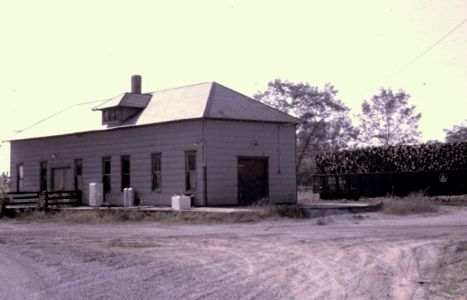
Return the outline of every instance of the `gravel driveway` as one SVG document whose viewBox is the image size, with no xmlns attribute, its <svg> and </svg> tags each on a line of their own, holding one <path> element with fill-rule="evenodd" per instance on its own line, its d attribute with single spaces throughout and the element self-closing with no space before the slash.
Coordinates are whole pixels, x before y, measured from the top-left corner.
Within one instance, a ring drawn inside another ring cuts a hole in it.
<svg viewBox="0 0 467 300">
<path fill-rule="evenodd" d="M 377 213 L 335 216 L 319 220 L 262 222 L 254 224 L 164 225 L 153 223 L 137 223 L 84 225 L 46 222 L 34 223 L 0 220 L 0 299 L 253 299 L 433 299 L 451 298 L 467 294 L 467 208 L 446 208 L 441 213 L 403 217 L 388 216 Z"/>
</svg>

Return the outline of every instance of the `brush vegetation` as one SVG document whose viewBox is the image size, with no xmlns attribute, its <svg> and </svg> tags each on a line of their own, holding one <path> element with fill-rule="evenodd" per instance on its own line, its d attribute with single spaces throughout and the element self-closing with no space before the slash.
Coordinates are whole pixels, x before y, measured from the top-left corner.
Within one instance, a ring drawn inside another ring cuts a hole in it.
<svg viewBox="0 0 467 300">
<path fill-rule="evenodd" d="M 6 206 L 9 202 L 9 200 L 8 191 L 11 185 L 11 183 L 10 178 L 6 175 L 1 173 L 0 178 L 0 217 L 4 215 L 6 212 Z"/>
<path fill-rule="evenodd" d="M 306 210 L 296 205 L 263 205 L 259 206 L 253 206 L 251 211 L 240 211 L 228 213 L 220 212 L 181 211 L 147 211 L 135 209 L 112 208 L 108 209 L 74 210 L 70 209 L 66 210 L 56 210 L 47 212 L 34 209 L 17 210 L 13 216 L 16 220 L 25 221 L 36 221 L 95 224 L 100 223 L 141 222 L 180 223 L 198 224 L 207 223 L 242 223 L 257 222 L 265 220 L 275 220 L 283 218 L 294 219 L 301 219 L 309 216 Z"/>
<path fill-rule="evenodd" d="M 413 193 L 409 195 L 404 197 L 388 197 L 371 199 L 369 202 L 377 203 L 381 203 L 381 211 L 386 214 L 403 215 L 438 212 L 439 206 L 434 199 L 426 196 L 420 193 Z"/>
</svg>

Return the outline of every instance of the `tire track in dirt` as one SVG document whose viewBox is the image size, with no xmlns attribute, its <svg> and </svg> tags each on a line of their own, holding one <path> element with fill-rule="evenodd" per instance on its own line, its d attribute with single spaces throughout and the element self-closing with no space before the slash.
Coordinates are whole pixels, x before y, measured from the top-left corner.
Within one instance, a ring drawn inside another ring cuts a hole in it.
<svg viewBox="0 0 467 300">
<path fill-rule="evenodd" d="M 311 222 L 281 222 L 262 224 L 183 226 L 172 227 L 168 226 L 129 224 L 115 226 L 99 225 L 74 226 L 66 225 L 63 230 L 57 230 L 56 224 L 10 224 L 0 227 L 0 256 L 14 258 L 10 261 L 0 260 L 0 278 L 6 278 L 9 272 L 16 280 L 4 281 L 3 285 L 18 293 L 22 299 L 100 299 L 104 298 L 149 299 L 183 298 L 188 299 L 223 299 L 230 298 L 253 299 L 380 299 L 447 298 L 450 292 L 439 277 L 440 258 L 447 253 L 443 249 L 449 246 L 448 254 L 456 252 L 455 243 L 467 243 L 467 210 L 454 226 L 451 218 L 448 225 L 440 221 L 426 226 L 388 226 L 383 222 L 363 226 L 352 224 L 344 226 L 340 225 L 316 226 Z M 12 295 L 0 290 L 0 299 Z M 455 291 L 463 291 L 461 286 Z"/>
</svg>

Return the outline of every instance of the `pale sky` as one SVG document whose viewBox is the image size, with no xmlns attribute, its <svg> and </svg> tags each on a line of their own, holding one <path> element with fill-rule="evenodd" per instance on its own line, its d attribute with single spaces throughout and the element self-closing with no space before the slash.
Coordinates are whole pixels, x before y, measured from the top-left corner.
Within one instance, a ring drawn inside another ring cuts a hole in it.
<svg viewBox="0 0 467 300">
<path fill-rule="evenodd" d="M 435 139 L 444 140 L 443 128 L 449 128 L 467 118 L 467 22 L 418 60 L 388 80 L 389 76 L 401 68 L 467 18 L 467 2 L 454 0 L 332 1 L 160 1 L 2 1 L 0 5 L 0 30 L 2 41 L 0 49 L 0 97 L 3 111 L 0 121 L 0 139 L 7 139 L 17 130 L 75 103 L 108 98 L 129 90 L 131 74 L 141 74 L 145 92 L 208 81 L 216 81 L 250 96 L 266 88 L 267 82 L 276 78 L 320 86 L 329 81 L 339 90 L 339 96 L 355 113 L 359 112 L 362 101 L 377 93 L 380 87 L 402 88 L 412 95 L 411 101 L 423 115 L 420 124 L 424 140 Z M 2 144 L 0 151 L 0 171 L 8 171 L 7 144 Z"/>
</svg>

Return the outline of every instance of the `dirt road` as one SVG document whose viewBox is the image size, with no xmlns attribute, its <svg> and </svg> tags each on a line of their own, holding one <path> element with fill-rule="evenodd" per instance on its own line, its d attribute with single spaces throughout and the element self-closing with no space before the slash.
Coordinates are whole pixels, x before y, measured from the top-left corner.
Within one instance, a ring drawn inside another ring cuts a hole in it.
<svg viewBox="0 0 467 300">
<path fill-rule="evenodd" d="M 467 295 L 467 208 L 458 208 L 427 216 L 393 217 L 374 213 L 355 216 L 347 215 L 318 220 L 265 222 L 254 224 L 206 225 L 116 224 L 85 225 L 54 223 L 23 223 L 11 221 L 0 221 L 0 299 L 7 299 L 264 299 L 450 299 Z"/>
</svg>

